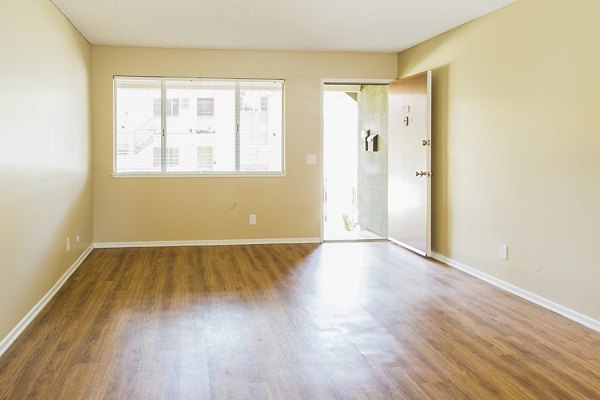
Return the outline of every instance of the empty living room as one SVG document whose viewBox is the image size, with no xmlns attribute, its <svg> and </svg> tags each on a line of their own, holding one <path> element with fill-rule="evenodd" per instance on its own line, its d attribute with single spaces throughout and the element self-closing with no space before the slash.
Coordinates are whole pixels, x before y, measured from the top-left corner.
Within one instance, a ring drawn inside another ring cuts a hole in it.
<svg viewBox="0 0 600 400">
<path fill-rule="evenodd" d="M 596 0 L 320 0 L 291 1 L 23 0 L 1 2 L 0 20 L 0 330 L 0 400 L 97 399 L 600 399 L 600 254 L 593 251 L 600 242 L 600 54 L 600 3 Z"/>
</svg>

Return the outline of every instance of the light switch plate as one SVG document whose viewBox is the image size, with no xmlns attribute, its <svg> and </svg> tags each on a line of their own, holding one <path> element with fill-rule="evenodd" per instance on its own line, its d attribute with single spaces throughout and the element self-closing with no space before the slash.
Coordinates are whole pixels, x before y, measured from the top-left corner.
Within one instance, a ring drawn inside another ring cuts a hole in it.
<svg viewBox="0 0 600 400">
<path fill-rule="evenodd" d="M 306 154 L 306 164 L 309 165 L 313 165 L 317 164 L 317 155 L 315 154 Z"/>
</svg>

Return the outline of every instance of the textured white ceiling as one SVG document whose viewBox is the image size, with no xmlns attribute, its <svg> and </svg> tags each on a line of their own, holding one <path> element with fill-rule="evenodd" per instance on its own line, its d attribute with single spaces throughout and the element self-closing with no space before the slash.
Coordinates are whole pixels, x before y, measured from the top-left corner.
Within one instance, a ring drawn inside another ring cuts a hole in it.
<svg viewBox="0 0 600 400">
<path fill-rule="evenodd" d="M 95 45 L 221 49 L 348 51 L 384 52 L 400 51 L 506 5 L 515 0 L 223 0 L 51 0 L 90 42 Z"/>
</svg>

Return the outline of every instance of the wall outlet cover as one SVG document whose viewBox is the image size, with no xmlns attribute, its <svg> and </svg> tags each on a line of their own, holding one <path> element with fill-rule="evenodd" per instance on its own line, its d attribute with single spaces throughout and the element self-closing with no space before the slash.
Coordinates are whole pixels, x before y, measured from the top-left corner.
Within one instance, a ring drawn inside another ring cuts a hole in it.
<svg viewBox="0 0 600 400">
<path fill-rule="evenodd" d="M 500 259 L 507 260 L 508 258 L 508 245 L 503 243 L 499 243 L 498 254 Z"/>
</svg>

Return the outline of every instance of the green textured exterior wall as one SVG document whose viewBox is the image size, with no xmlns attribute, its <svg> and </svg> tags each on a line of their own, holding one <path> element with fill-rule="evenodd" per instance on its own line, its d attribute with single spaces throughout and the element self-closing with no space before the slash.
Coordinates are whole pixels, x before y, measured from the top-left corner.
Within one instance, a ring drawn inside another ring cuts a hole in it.
<svg viewBox="0 0 600 400">
<path fill-rule="evenodd" d="M 387 238 L 388 229 L 387 222 L 388 209 L 387 204 L 388 157 L 387 106 L 388 87 L 383 85 L 379 86 L 364 86 L 358 96 L 358 128 L 357 139 L 359 148 L 358 155 L 358 183 L 357 187 L 358 197 L 358 221 L 362 228 Z M 370 129 L 372 133 L 378 134 L 378 152 L 364 151 L 364 144 L 360 136 L 360 131 Z"/>
</svg>

